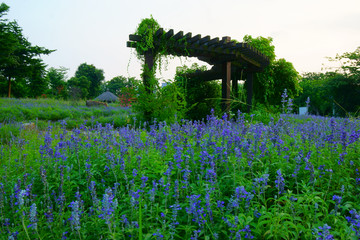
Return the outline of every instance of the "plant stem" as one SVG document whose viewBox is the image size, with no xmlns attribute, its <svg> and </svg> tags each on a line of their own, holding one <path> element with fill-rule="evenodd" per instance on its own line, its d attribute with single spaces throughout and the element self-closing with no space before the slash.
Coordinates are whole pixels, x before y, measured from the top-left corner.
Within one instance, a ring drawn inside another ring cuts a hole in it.
<svg viewBox="0 0 360 240">
<path fill-rule="evenodd" d="M 31 240 L 31 238 L 30 238 L 26 227 L 24 222 L 24 218 L 22 216 L 22 224 L 28 239 Z"/>
</svg>

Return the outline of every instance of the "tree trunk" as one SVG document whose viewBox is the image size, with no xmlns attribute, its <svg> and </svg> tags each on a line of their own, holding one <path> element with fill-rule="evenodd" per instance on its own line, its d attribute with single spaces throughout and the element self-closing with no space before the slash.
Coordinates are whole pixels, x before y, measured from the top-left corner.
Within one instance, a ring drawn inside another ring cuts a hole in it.
<svg viewBox="0 0 360 240">
<path fill-rule="evenodd" d="M 11 77 L 8 77 L 8 98 L 12 97 L 11 96 Z"/>
</svg>

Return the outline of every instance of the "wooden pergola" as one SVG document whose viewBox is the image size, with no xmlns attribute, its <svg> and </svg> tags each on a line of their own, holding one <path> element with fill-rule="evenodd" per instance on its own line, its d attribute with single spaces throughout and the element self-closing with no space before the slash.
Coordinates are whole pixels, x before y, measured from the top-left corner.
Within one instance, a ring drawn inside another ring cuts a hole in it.
<svg viewBox="0 0 360 240">
<path fill-rule="evenodd" d="M 213 66 L 210 70 L 203 72 L 198 71 L 188 76 L 191 77 L 199 77 L 202 81 L 222 80 L 222 109 L 229 112 L 230 104 L 230 96 L 231 88 L 236 94 L 238 91 L 238 82 L 244 73 L 246 77 L 247 87 L 247 101 L 248 111 L 251 111 L 253 91 L 253 74 L 262 71 L 269 63 L 268 58 L 246 43 L 237 43 L 229 37 L 224 37 L 220 40 L 219 38 L 212 38 L 208 36 L 203 37 L 199 34 L 194 36 L 190 32 L 184 35 L 183 31 L 180 31 L 175 34 L 173 28 L 166 32 L 161 28 L 153 35 L 154 45 L 154 49 L 150 49 L 144 53 L 145 64 L 151 71 L 154 65 L 154 53 L 161 46 L 166 45 L 167 54 L 177 56 L 195 57 Z M 138 43 L 142 41 L 141 36 L 131 34 L 127 43 L 127 47 L 136 48 Z M 143 81 L 146 86 L 148 80 L 145 75 Z"/>
</svg>

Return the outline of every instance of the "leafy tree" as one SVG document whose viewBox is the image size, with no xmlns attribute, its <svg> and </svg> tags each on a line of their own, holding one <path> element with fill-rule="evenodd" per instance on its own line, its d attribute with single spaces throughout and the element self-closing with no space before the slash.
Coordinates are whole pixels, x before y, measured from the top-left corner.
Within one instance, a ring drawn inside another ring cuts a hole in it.
<svg viewBox="0 0 360 240">
<path fill-rule="evenodd" d="M 110 81 L 105 84 L 105 90 L 109 90 L 111 92 L 115 94 L 116 93 L 121 89 L 125 87 L 127 84 L 127 78 L 126 78 L 122 76 L 117 76 L 113 78 Z"/>
<path fill-rule="evenodd" d="M 303 75 L 303 76 L 299 84 L 302 89 L 302 93 L 297 97 L 296 97 L 294 101 L 295 105 L 300 106 L 305 106 L 308 97 L 310 99 L 309 112 L 310 114 L 323 115 L 331 115 L 333 107 L 333 101 L 330 90 L 328 82 L 333 77 L 335 73 L 307 73 Z"/>
<path fill-rule="evenodd" d="M 341 55 L 338 54 L 334 59 L 330 58 L 331 61 L 339 61 L 340 65 L 334 72 L 318 73 L 308 73 L 304 75 L 299 85 L 303 88 L 303 93 L 294 101 L 302 107 L 307 97 L 310 97 L 310 113 L 324 115 L 332 115 L 334 110 L 336 116 L 347 116 L 352 113 L 355 114 L 359 114 L 360 108 L 360 46 L 353 52 L 348 52 Z"/>
<path fill-rule="evenodd" d="M 113 78 L 110 81 L 105 83 L 103 88 L 105 88 L 102 90 L 108 90 L 113 93 L 116 94 L 120 91 L 125 87 L 137 87 L 140 83 L 141 82 L 133 77 L 127 78 L 123 76 L 117 76 Z"/>
<path fill-rule="evenodd" d="M 56 98 L 64 98 L 64 100 L 67 96 L 66 85 L 66 76 L 68 69 L 63 67 L 57 68 L 53 68 L 53 67 L 48 70 L 46 74 L 46 78 L 49 84 L 50 89 L 49 90 L 50 95 L 55 97 Z"/>
<path fill-rule="evenodd" d="M 346 77 L 353 77 L 359 84 L 360 76 L 360 47 L 359 47 L 353 52 L 347 52 L 341 55 L 337 55 L 334 59 L 329 58 L 333 61 L 339 61 L 341 65 L 340 69 L 337 70 L 337 72 L 341 72 L 341 71 L 338 70 L 342 70 L 342 72 Z"/>
<path fill-rule="evenodd" d="M 78 77 L 73 77 L 69 79 L 67 83 L 68 85 L 70 97 L 75 100 L 84 99 L 88 98 L 89 94 L 89 89 L 91 85 L 91 83 L 85 76 L 82 76 Z"/>
<path fill-rule="evenodd" d="M 255 74 L 254 81 L 254 95 L 256 102 L 263 104 L 270 105 L 279 105 L 281 101 L 281 95 L 285 88 L 288 90 L 288 94 L 290 98 L 294 98 L 301 90 L 299 83 L 300 77 L 298 73 L 295 69 L 292 63 L 288 62 L 284 59 L 276 59 L 275 48 L 272 43 L 273 39 L 269 37 L 268 38 L 260 37 L 254 38 L 250 35 L 246 35 L 243 40 L 248 43 L 269 58 L 270 64 L 261 72 Z"/>
<path fill-rule="evenodd" d="M 97 97 L 100 93 L 100 88 L 101 84 L 104 79 L 104 74 L 103 70 L 99 69 L 98 69 L 93 65 L 89 65 L 86 63 L 84 63 L 80 65 L 75 73 L 75 78 L 79 78 L 83 76 L 88 80 L 90 81 L 90 85 L 89 90 L 87 96 L 89 98 L 93 98 Z"/>
<path fill-rule="evenodd" d="M 40 96 L 46 93 L 49 87 L 49 84 L 47 79 L 45 76 L 45 67 L 46 67 L 40 59 L 33 59 L 34 64 L 33 62 L 31 65 L 31 74 L 30 76 L 26 78 L 28 83 L 29 91 L 29 97 L 35 98 Z"/>
<path fill-rule="evenodd" d="M 17 81 L 24 78 L 30 78 L 44 70 L 45 65 L 41 64 L 42 60 L 37 57 L 43 54 L 49 54 L 53 51 L 42 47 L 36 46 L 32 46 L 30 42 L 22 35 L 22 30 L 15 21 L 10 22 L 6 19 L 1 19 L 5 16 L 9 9 L 9 7 L 3 3 L 0 5 L 0 71 L 1 79 L 7 81 L 8 89 L 8 97 L 11 97 L 11 84 L 13 80 Z"/>
</svg>

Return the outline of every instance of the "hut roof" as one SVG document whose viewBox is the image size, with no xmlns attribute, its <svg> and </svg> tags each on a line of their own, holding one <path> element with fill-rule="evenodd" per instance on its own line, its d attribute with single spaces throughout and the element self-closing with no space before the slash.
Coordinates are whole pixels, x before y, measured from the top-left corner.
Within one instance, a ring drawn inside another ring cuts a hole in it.
<svg viewBox="0 0 360 240">
<path fill-rule="evenodd" d="M 95 98 L 95 100 L 102 101 L 110 102 L 114 102 L 118 100 L 118 97 L 109 91 L 107 91 L 103 93 L 102 94 Z"/>
</svg>

